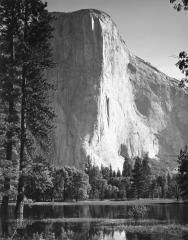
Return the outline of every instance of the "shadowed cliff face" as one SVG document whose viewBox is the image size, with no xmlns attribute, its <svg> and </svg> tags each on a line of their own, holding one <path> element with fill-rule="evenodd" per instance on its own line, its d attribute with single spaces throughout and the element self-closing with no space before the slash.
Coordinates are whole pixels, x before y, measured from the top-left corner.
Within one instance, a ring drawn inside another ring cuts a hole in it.
<svg viewBox="0 0 188 240">
<path fill-rule="evenodd" d="M 168 77 L 141 59 L 131 54 L 119 34 L 116 26 L 107 14 L 94 10 L 83 10 L 72 13 L 53 13 L 56 17 L 53 45 L 56 68 L 48 73 L 49 80 L 55 83 L 55 92 L 53 98 L 54 107 L 57 115 L 53 146 L 51 153 L 56 165 L 74 165 L 82 168 L 88 156 L 95 164 L 112 165 L 113 168 L 122 168 L 124 154 L 127 150 L 130 156 L 141 156 L 148 151 L 150 158 L 156 159 L 156 162 L 164 166 L 175 167 L 177 158 L 172 155 L 177 155 L 179 151 L 188 141 L 188 95 L 182 90 L 177 87 L 177 81 Z"/>
</svg>

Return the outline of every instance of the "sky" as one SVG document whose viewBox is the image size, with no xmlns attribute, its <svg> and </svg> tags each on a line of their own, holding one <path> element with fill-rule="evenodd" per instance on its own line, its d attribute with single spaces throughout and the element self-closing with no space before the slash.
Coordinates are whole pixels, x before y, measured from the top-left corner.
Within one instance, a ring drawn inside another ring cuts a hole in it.
<svg viewBox="0 0 188 240">
<path fill-rule="evenodd" d="M 178 59 L 177 57 L 179 52 L 184 50 L 188 52 L 188 12 L 183 11 L 179 12 L 173 9 L 173 5 L 169 3 L 171 0 L 47 0 L 49 11 L 70 12 L 82 9 L 92 8 L 104 11 L 109 14 L 116 24 L 120 33 L 129 49 L 135 54 L 159 69 L 161 71 L 174 78 L 180 79 L 184 76 L 175 65 Z"/>
</svg>

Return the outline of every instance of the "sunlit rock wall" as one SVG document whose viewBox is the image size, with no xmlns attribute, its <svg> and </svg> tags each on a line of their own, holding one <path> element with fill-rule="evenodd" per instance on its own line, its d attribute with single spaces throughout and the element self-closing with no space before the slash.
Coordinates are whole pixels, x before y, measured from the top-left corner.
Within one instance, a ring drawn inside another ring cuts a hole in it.
<svg viewBox="0 0 188 240">
<path fill-rule="evenodd" d="M 188 95 L 182 90 L 177 87 L 177 81 L 168 77 L 130 52 L 119 34 L 116 26 L 107 14 L 94 10 L 82 10 L 72 13 L 54 13 L 56 20 L 54 24 L 55 29 L 53 42 L 54 56 L 56 63 L 56 67 L 48 73 L 49 80 L 53 82 L 56 90 L 53 96 L 53 104 L 57 115 L 54 135 L 53 146 L 50 150 L 51 154 L 51 159 L 57 166 L 72 165 L 83 168 L 88 157 L 98 165 L 107 165 L 111 164 L 113 168 L 122 168 L 124 154 L 127 150 L 130 156 L 141 156 L 148 151 L 149 156 L 165 167 L 174 167 L 176 158 L 180 148 L 188 142 Z"/>
</svg>

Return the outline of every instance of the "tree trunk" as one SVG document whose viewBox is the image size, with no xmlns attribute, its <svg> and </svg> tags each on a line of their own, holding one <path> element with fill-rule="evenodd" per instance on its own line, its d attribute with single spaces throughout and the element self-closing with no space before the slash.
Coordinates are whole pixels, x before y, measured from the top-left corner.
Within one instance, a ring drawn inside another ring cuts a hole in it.
<svg viewBox="0 0 188 240">
<path fill-rule="evenodd" d="M 23 71 L 22 88 L 22 96 L 21 113 L 21 130 L 20 147 L 20 166 L 19 171 L 20 169 L 20 174 L 18 186 L 18 193 L 16 205 L 15 212 L 15 216 L 19 215 L 21 213 L 18 211 L 22 210 L 21 204 L 22 205 L 23 205 L 24 199 L 24 179 L 22 171 L 23 171 L 24 155 L 24 151 L 26 138 L 25 133 L 25 109 L 26 105 L 25 98 L 25 75 Z"/>
<path fill-rule="evenodd" d="M 19 179 L 18 190 L 18 194 L 16 203 L 15 212 L 15 218 L 18 218 L 18 220 L 23 213 L 24 207 L 24 189 L 23 176 L 21 175 Z"/>
<path fill-rule="evenodd" d="M 21 212 L 24 208 L 24 182 L 23 171 L 24 157 L 24 153 L 26 141 L 26 128 L 25 124 L 26 124 L 25 120 L 26 116 L 25 117 L 26 105 L 26 68 L 25 63 L 27 59 L 24 58 L 26 58 L 25 54 L 26 50 L 25 48 L 25 44 L 24 44 L 23 49 L 24 47 L 23 56 L 23 60 L 22 73 L 22 77 L 21 94 L 22 92 L 21 101 L 21 125 L 20 144 L 20 174 L 18 186 L 18 193 L 15 211 L 15 216 L 17 217 Z M 27 4 L 25 7 L 24 19 L 23 34 L 23 42 L 25 43 L 26 35 L 27 23 Z"/>
<path fill-rule="evenodd" d="M 11 133 L 8 132 L 7 136 L 8 134 L 9 136 L 7 146 L 6 160 L 11 161 L 12 159 L 12 137 Z M 5 212 L 3 213 L 8 213 L 8 207 L 9 197 L 7 193 L 3 196 L 2 200 L 1 211 Z M 4 186 L 5 191 L 8 191 L 10 188 L 10 180 L 7 176 L 5 179 Z"/>
<path fill-rule="evenodd" d="M 21 108 L 21 128 L 20 147 L 20 164 L 19 171 L 20 169 L 20 174 L 18 186 L 18 193 L 16 205 L 15 212 L 15 217 L 16 217 L 21 214 L 22 208 L 24 208 L 24 182 L 23 171 L 24 157 L 24 153 L 26 141 L 26 136 L 25 121 L 25 117 L 26 99 L 26 86 L 25 69 L 23 65 L 22 76 L 22 89 Z"/>
</svg>

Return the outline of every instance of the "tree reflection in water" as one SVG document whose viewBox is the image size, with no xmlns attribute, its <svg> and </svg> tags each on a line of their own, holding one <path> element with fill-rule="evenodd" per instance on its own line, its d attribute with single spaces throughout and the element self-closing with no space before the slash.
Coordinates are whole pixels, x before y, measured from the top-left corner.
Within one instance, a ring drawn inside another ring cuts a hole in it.
<svg viewBox="0 0 188 240">
<path fill-rule="evenodd" d="M 22 240 L 20 239 L 29 240 L 154 240 L 158 239 L 163 240 L 188 240 L 188 235 L 183 232 L 179 231 L 166 231 L 152 232 L 148 227 L 148 232 L 146 231 L 142 232 L 126 231 L 126 225 L 120 229 L 119 227 L 110 225 L 108 226 L 104 226 L 92 223 L 54 223 L 35 222 L 35 223 L 26 225 L 24 229 L 20 228 L 16 233 L 12 239 L 17 240 Z M 4 238 L 4 240 L 10 240 L 10 238 Z M 22 229 L 23 231 L 19 230 Z"/>
<path fill-rule="evenodd" d="M 17 222 L 16 227 L 17 225 L 16 233 L 8 238 L 8 235 L 4 236 L 3 240 L 8 240 L 12 239 L 17 240 L 60 240 L 154 240 L 158 239 L 163 240 L 188 240 L 188 235 L 182 232 L 174 232 L 174 233 L 166 231 L 159 232 L 155 232 L 150 231 L 146 232 L 127 232 L 123 229 L 117 229 L 116 226 L 106 226 L 102 227 L 92 223 L 48 223 L 36 222 L 30 225 L 30 224 L 26 225 L 21 222 Z M 12 225 L 9 229 L 15 229 Z"/>
<path fill-rule="evenodd" d="M 3 237 L 5 237 L 9 236 L 8 225 L 8 212 L 3 210 L 1 207 L 1 217 L 0 219 L 1 223 L 1 227 L 0 232 L 1 232 Z"/>
<path fill-rule="evenodd" d="M 166 205 L 158 204 L 149 206 L 147 216 L 141 219 L 133 218 L 128 219 L 128 213 L 132 206 L 95 206 L 87 205 L 77 206 L 72 205 L 64 206 L 60 205 L 48 206 L 34 206 L 31 208 L 25 207 L 24 218 L 21 215 L 16 222 L 14 219 L 12 214 L 14 209 L 11 205 L 9 211 L 9 216 L 1 212 L 0 239 L 8 240 L 11 236 L 13 240 L 43 240 L 41 239 L 50 240 L 56 239 L 57 240 L 157 240 L 188 240 L 188 209 L 186 204 L 170 204 Z M 183 228 L 187 225 L 187 230 Z"/>
</svg>

